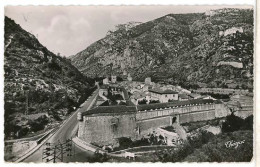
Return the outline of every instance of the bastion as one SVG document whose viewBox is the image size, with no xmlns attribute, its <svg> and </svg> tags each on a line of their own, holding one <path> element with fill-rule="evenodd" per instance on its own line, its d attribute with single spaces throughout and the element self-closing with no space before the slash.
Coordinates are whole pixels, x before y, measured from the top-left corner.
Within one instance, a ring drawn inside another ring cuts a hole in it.
<svg viewBox="0 0 260 167">
<path fill-rule="evenodd" d="M 100 106 L 82 113 L 78 115 L 79 124 L 78 137 L 85 142 L 94 144 L 99 145 L 114 145 L 118 143 L 118 138 L 125 137 L 129 138 L 132 140 L 137 140 L 154 131 L 160 127 L 170 126 L 175 123 L 179 124 L 189 122 L 193 122 L 206 120 L 210 120 L 227 116 L 229 114 L 229 110 L 222 102 L 210 99 L 197 99 L 195 100 L 183 101 L 168 103 L 159 103 L 142 105 L 132 106 Z"/>
</svg>

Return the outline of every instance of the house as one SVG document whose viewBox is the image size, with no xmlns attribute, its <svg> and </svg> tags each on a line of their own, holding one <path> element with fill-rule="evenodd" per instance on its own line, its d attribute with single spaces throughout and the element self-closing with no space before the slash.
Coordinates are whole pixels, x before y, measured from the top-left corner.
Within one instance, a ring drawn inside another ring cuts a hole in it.
<svg viewBox="0 0 260 167">
<path fill-rule="evenodd" d="M 147 77 L 146 79 L 145 77 L 145 84 L 151 84 L 151 77 Z"/>
<path fill-rule="evenodd" d="M 130 74 L 128 74 L 127 80 L 130 81 L 132 81 L 132 78 Z"/>
<path fill-rule="evenodd" d="M 201 95 L 193 93 L 192 93 L 188 95 L 189 97 L 189 99 L 198 99 L 202 96 Z"/>
<path fill-rule="evenodd" d="M 108 86 L 106 85 L 101 85 L 99 91 L 99 95 L 103 96 L 107 96 L 108 94 Z"/>
<path fill-rule="evenodd" d="M 214 98 L 209 95 L 204 95 L 199 98 L 197 99 L 208 99 L 217 100 Z"/>
<path fill-rule="evenodd" d="M 159 100 L 162 103 L 166 103 L 170 100 L 178 100 L 178 93 L 172 90 L 166 89 L 168 90 L 154 89 L 150 89 L 149 91 L 151 94 L 151 99 Z"/>
<path fill-rule="evenodd" d="M 129 92 L 133 94 L 135 92 L 141 92 L 141 90 L 140 89 L 132 88 L 131 88 Z"/>
<path fill-rule="evenodd" d="M 187 90 L 188 89 L 181 88 L 180 92 L 183 94 L 191 94 L 191 91 Z"/>
<path fill-rule="evenodd" d="M 117 79 L 117 76 L 112 75 L 111 77 L 111 81 L 112 83 L 116 83 Z"/>
<path fill-rule="evenodd" d="M 146 99 L 147 100 L 146 96 L 144 92 L 134 92 L 132 96 L 131 97 L 131 101 L 136 105 L 138 105 L 138 102 L 143 100 Z"/>
<path fill-rule="evenodd" d="M 184 101 L 189 100 L 189 96 L 185 94 L 180 94 L 178 95 L 179 101 Z"/>
<path fill-rule="evenodd" d="M 103 84 L 105 85 L 109 84 L 109 81 L 107 77 L 104 79 L 103 80 Z"/>
</svg>

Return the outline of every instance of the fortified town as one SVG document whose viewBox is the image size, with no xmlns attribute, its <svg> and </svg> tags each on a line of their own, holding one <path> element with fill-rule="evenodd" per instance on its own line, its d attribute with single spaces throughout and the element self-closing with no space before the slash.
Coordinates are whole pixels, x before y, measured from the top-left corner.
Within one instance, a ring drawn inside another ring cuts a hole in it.
<svg viewBox="0 0 260 167">
<path fill-rule="evenodd" d="M 230 114 L 230 103 L 229 105 L 217 100 L 210 96 L 202 96 L 198 94 L 192 93 L 188 90 L 184 89 L 179 86 L 167 85 L 151 82 L 151 78 L 146 78 L 144 82 L 133 81 L 130 76 L 126 77 L 129 79 L 121 82 L 116 82 L 116 76 L 112 76 L 110 82 L 108 77 L 103 80 L 103 85 L 99 86 L 99 95 L 97 99 L 99 99 L 99 105 L 97 105 L 90 110 L 78 114 L 79 127 L 78 132 L 78 139 L 90 144 L 98 146 L 110 146 L 111 148 L 118 147 L 119 138 L 128 138 L 134 141 L 149 137 L 152 134 L 159 135 L 163 137 L 167 145 L 176 145 L 181 141 L 186 139 L 187 135 L 184 128 L 180 124 L 191 122 L 204 121 L 225 117 Z M 241 113 L 248 116 L 253 111 L 252 104 L 246 103 L 246 109 Z M 109 99 L 109 94 L 121 97 L 116 100 L 115 104 L 111 104 L 111 99 Z M 244 93 L 246 91 L 240 91 Z M 236 107 L 236 103 L 233 107 Z"/>
</svg>

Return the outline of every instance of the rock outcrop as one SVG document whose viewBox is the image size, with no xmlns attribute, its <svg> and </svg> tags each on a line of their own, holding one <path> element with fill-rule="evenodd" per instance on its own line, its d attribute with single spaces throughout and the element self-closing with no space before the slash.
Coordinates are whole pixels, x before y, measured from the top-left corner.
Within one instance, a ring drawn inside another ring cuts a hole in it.
<svg viewBox="0 0 260 167">
<path fill-rule="evenodd" d="M 35 36 L 22 29 L 19 25 L 9 18 L 5 16 L 5 32 L 4 36 L 5 40 L 4 65 L 5 77 L 4 83 L 5 117 L 5 133 L 7 138 L 12 133 L 18 134 L 17 137 L 25 135 L 28 131 L 28 129 L 22 132 L 22 127 L 26 127 L 30 128 L 30 120 L 23 124 L 21 120 L 16 119 L 15 115 L 20 114 L 48 113 L 49 117 L 55 119 L 59 119 L 72 111 L 72 108 L 78 105 L 80 101 L 82 101 L 90 87 L 87 78 L 82 75 L 71 63 L 70 60 L 56 55 L 51 52 L 45 47 L 41 45 Z M 20 115 L 19 118 L 23 118 Z"/>
<path fill-rule="evenodd" d="M 170 14 L 154 20 L 145 23 L 117 26 L 116 30 L 109 33 L 102 39 L 92 44 L 84 50 L 75 55 L 70 57 L 72 64 L 87 76 L 104 76 L 112 73 L 120 76 L 126 72 L 130 73 L 134 80 L 144 81 L 144 78 L 151 76 L 153 81 L 158 80 L 166 81 L 169 79 L 185 87 L 197 87 L 199 82 L 211 87 L 227 87 L 226 80 L 230 80 L 239 87 L 248 88 L 252 88 L 253 82 L 253 10 L 237 9 L 221 9 L 219 10 L 209 11 L 205 13 L 183 14 Z M 239 68 L 233 63 L 222 63 L 225 62 L 238 62 Z"/>
</svg>

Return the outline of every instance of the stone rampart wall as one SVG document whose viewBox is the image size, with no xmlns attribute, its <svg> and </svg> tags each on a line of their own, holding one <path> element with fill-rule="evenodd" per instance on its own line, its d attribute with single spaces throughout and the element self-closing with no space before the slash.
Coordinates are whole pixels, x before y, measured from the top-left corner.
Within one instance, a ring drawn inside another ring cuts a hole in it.
<svg viewBox="0 0 260 167">
<path fill-rule="evenodd" d="M 156 110 L 142 111 L 137 111 L 136 113 L 126 114 L 128 113 L 116 114 L 111 113 L 109 114 L 102 114 L 94 116 L 92 115 L 88 116 L 84 116 L 84 120 L 79 123 L 79 128 L 78 137 L 85 141 L 90 143 L 94 143 L 102 145 L 109 144 L 115 144 L 117 139 L 121 137 L 128 137 L 133 140 L 138 139 L 146 135 L 151 132 L 160 127 L 171 126 L 173 122 L 173 118 L 176 117 L 177 122 L 181 123 L 201 121 L 204 120 L 209 120 L 221 117 L 225 117 L 229 114 L 229 110 L 222 104 L 215 104 L 210 104 L 197 105 L 189 106 L 185 106 L 173 108 L 169 108 Z"/>
<path fill-rule="evenodd" d="M 123 114 L 121 115 L 108 115 L 88 117 L 84 117 L 83 121 L 79 123 L 79 128 L 78 137 L 85 141 L 90 143 L 103 144 L 108 144 L 115 143 L 116 138 L 125 137 L 131 137 L 135 136 L 136 131 L 135 130 L 136 127 L 135 114 Z"/>
</svg>

